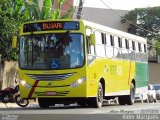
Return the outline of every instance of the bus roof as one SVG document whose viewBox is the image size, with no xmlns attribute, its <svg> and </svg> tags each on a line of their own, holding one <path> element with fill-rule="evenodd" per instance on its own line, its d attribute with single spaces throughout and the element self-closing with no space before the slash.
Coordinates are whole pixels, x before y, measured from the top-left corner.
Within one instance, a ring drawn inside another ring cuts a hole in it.
<svg viewBox="0 0 160 120">
<path fill-rule="evenodd" d="M 92 27 L 94 29 L 95 29 L 99 30 L 103 32 L 103 31 L 112 35 L 123 37 L 127 39 L 132 39 L 130 40 L 141 42 L 146 44 L 147 42 L 147 40 L 145 38 L 135 35 L 125 32 L 118 30 L 105 26 L 95 23 L 84 20 L 82 20 L 84 24 L 84 25 Z"/>
</svg>

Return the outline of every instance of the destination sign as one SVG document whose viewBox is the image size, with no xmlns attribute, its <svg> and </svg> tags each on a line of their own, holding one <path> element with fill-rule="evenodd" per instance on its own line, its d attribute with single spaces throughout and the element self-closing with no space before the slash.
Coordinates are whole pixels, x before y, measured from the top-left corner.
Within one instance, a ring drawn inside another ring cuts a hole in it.
<svg viewBox="0 0 160 120">
<path fill-rule="evenodd" d="M 29 32 L 42 31 L 57 30 L 79 30 L 79 22 L 77 21 L 51 21 L 47 22 L 43 22 L 31 23 L 24 24 L 23 28 L 23 32 Z"/>
</svg>

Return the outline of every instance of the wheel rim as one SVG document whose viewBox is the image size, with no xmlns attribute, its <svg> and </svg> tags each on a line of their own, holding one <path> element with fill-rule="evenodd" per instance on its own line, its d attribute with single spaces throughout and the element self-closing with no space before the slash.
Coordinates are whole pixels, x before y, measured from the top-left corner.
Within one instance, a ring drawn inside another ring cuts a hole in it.
<svg viewBox="0 0 160 120">
<path fill-rule="evenodd" d="M 98 94 L 98 101 L 99 105 L 102 105 L 103 99 L 103 90 L 101 84 L 99 85 Z"/>
<path fill-rule="evenodd" d="M 131 97 L 132 103 L 134 103 L 135 97 L 135 91 L 134 86 L 135 85 L 131 84 Z"/>
</svg>

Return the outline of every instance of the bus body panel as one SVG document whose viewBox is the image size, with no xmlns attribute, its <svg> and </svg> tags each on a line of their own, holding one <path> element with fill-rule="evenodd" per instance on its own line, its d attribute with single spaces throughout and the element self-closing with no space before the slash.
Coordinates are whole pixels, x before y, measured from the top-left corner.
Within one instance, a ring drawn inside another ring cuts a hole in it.
<svg viewBox="0 0 160 120">
<path fill-rule="evenodd" d="M 147 63 L 137 62 L 136 63 L 136 71 L 135 75 L 136 87 L 137 88 L 136 93 L 137 93 L 148 90 L 148 86 L 147 88 L 148 84 L 148 64 Z"/>
<path fill-rule="evenodd" d="M 87 95 L 90 96 L 96 96 L 98 87 L 98 82 L 102 79 L 104 79 L 105 83 L 105 94 L 106 96 L 110 96 L 115 95 L 114 93 L 116 93 L 117 96 L 122 95 L 127 95 L 129 94 L 130 86 L 131 81 L 134 79 L 135 73 L 135 62 L 131 62 L 126 60 L 127 61 L 120 60 L 116 60 L 100 58 L 97 58 L 94 62 L 89 65 L 87 71 L 87 79 L 89 83 L 87 84 L 88 86 Z M 125 92 L 128 91 L 127 93 Z"/>
</svg>

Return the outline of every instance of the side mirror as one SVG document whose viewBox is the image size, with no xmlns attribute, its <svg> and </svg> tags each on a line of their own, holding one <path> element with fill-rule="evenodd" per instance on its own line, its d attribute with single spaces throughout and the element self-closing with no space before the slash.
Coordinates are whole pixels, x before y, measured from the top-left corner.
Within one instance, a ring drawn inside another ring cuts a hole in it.
<svg viewBox="0 0 160 120">
<path fill-rule="evenodd" d="M 16 48 L 17 46 L 17 36 L 13 36 L 12 39 L 12 48 Z"/>
<path fill-rule="evenodd" d="M 91 45 L 95 45 L 95 34 L 90 34 L 90 43 Z"/>
</svg>

